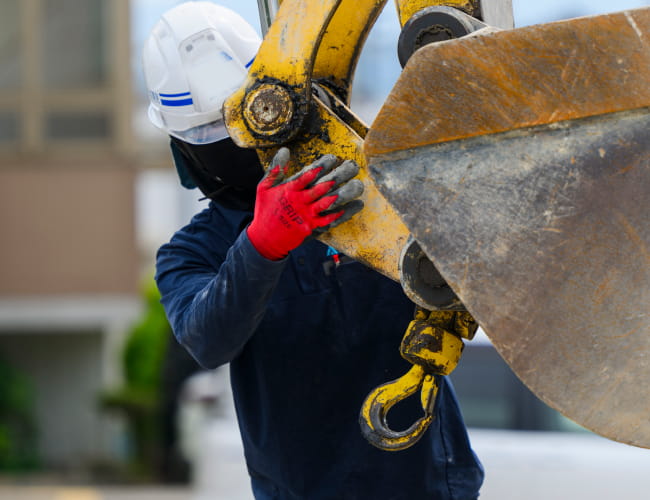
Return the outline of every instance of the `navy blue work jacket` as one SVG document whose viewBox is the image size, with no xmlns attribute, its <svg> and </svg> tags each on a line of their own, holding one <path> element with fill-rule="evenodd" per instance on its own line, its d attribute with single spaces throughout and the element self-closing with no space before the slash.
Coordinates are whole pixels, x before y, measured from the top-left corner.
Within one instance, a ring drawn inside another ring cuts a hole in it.
<svg viewBox="0 0 650 500">
<path fill-rule="evenodd" d="M 411 448 L 397 452 L 380 451 L 367 443 L 361 434 L 357 418 L 363 401 L 372 388 L 405 374 L 411 366 L 399 356 L 399 344 L 415 308 L 404 295 L 399 284 L 345 257 L 338 267 L 324 244 L 315 240 L 307 242 L 280 261 L 268 261 L 253 248 L 244 230 L 253 216 L 250 212 L 228 209 L 213 202 L 158 251 L 156 277 L 166 311 L 176 337 L 204 367 L 211 368 L 230 362 L 231 381 L 247 464 L 256 498 L 287 500 L 438 500 L 476 498 L 483 478 L 482 467 L 470 447 L 465 427 L 451 386 L 443 378 L 437 401 L 435 420 L 423 438 Z M 423 414 L 416 396 L 395 406 L 388 414 L 391 427 L 402 431 Z"/>
</svg>

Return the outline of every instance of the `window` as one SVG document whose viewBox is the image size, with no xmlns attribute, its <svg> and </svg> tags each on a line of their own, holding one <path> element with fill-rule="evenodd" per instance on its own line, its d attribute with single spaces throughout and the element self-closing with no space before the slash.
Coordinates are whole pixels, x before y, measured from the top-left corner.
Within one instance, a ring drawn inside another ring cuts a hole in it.
<svg viewBox="0 0 650 500">
<path fill-rule="evenodd" d="M 100 88 L 106 84 L 108 77 L 105 65 L 105 32 L 103 28 L 104 10 L 101 0 L 43 0 L 44 27 L 42 40 L 44 85 L 50 89 Z"/>
<path fill-rule="evenodd" d="M 70 149 L 80 145 L 104 148 L 127 149 L 130 138 L 131 92 L 130 81 L 129 0 L 4 0 L 0 20 L 0 120 L 0 149 L 33 152 L 55 149 Z"/>
<path fill-rule="evenodd" d="M 0 144 L 14 142 L 18 140 L 19 134 L 19 127 L 20 125 L 17 113 L 8 111 L 8 112 L 0 111 Z"/>
<path fill-rule="evenodd" d="M 2 5 L 2 14 L 0 17 L 0 67 L 3 69 L 0 72 L 0 91 L 7 89 L 16 89 L 20 87 L 21 83 L 21 75 L 23 71 L 23 60 L 21 52 L 19 49 L 20 43 L 20 26 L 16 21 L 19 17 L 19 0 L 3 0 Z"/>
</svg>

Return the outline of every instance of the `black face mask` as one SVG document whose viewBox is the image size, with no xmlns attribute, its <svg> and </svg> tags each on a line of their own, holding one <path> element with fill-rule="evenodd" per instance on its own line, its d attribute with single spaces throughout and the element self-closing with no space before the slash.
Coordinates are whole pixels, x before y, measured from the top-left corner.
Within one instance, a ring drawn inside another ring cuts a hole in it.
<svg viewBox="0 0 650 500">
<path fill-rule="evenodd" d="M 252 207 L 254 203 L 256 187 L 264 172 L 255 150 L 240 148 L 229 138 L 213 143 L 202 145 L 193 145 L 172 137 L 172 151 L 180 174 L 184 167 L 193 182 L 203 193 L 207 197 L 238 206 Z M 184 164 L 179 166 L 179 160 Z"/>
</svg>

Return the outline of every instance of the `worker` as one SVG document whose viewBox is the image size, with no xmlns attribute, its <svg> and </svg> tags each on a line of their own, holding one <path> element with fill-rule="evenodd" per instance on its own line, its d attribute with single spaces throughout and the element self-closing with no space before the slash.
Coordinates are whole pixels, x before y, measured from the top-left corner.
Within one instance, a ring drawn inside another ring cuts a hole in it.
<svg viewBox="0 0 650 500">
<path fill-rule="evenodd" d="M 255 499 L 307 500 L 477 499 L 484 470 L 472 449 L 451 385 L 443 377 L 436 402 L 434 421 L 424 437 L 407 451 L 389 452 L 375 448 L 363 439 L 358 423 L 359 410 L 367 394 L 381 382 L 399 377 L 411 366 L 399 356 L 399 342 L 414 313 L 414 306 L 396 283 L 316 240 L 316 235 L 353 216 L 363 206 L 358 199 L 362 189 L 355 164 L 326 155 L 287 179 L 283 171 L 291 161 L 289 150 L 281 148 L 265 173 L 255 151 L 240 148 L 228 136 L 222 116 L 222 103 L 242 82 L 261 42 L 254 29 L 235 12 L 210 2 L 187 2 L 165 12 L 144 45 L 144 71 L 150 99 L 149 114 L 151 122 L 170 136 L 174 163 L 185 188 L 197 187 L 211 202 L 157 251 L 156 280 L 176 339 L 208 370 L 228 363 L 237 416 Z M 421 416 L 422 409 L 405 401 L 389 413 L 393 428 L 404 428 Z"/>
</svg>

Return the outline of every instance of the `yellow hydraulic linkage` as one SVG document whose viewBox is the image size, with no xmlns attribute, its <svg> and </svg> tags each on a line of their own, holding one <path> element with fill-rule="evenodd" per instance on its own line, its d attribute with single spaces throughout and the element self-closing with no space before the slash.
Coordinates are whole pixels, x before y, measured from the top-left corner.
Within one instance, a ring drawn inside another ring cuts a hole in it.
<svg viewBox="0 0 650 500">
<path fill-rule="evenodd" d="M 363 140 L 368 128 L 348 107 L 352 78 L 363 41 L 387 0 L 327 0 L 321 1 L 283 0 L 276 17 L 266 34 L 246 81 L 225 103 L 225 120 L 231 137 L 240 146 L 256 149 L 266 166 L 279 146 L 290 145 L 293 165 L 306 164 L 327 153 L 356 161 L 361 169 L 358 177 L 365 185 L 363 200 L 366 208 L 360 215 L 322 236 L 322 240 L 355 259 L 394 279 L 399 279 L 398 262 L 401 249 L 408 239 L 408 231 L 369 179 L 366 161 L 362 151 Z"/>
<path fill-rule="evenodd" d="M 476 324 L 409 235 L 408 230 L 369 178 L 367 161 L 363 152 L 363 140 L 369 128 L 348 108 L 354 70 L 365 39 L 387 0 L 324 0 L 320 1 L 284 0 L 268 30 L 245 82 L 225 103 L 225 121 L 231 137 L 239 146 L 257 149 L 263 164 L 267 166 L 279 146 L 289 145 L 294 166 L 310 163 L 322 154 L 331 153 L 341 158 L 356 160 L 361 169 L 358 177 L 365 185 L 363 200 L 366 207 L 359 215 L 320 237 L 323 241 L 390 278 L 401 282 L 407 294 L 424 309 L 419 309 L 402 342 L 401 355 L 415 365 L 406 375 L 371 392 L 363 406 L 360 419 L 363 434 L 375 446 L 388 450 L 404 449 L 417 441 L 432 420 L 437 384 L 434 375 L 446 375 L 456 366 L 463 346 L 461 338 L 471 339 L 476 329 Z M 397 0 L 395 4 L 402 27 L 410 23 L 410 29 L 403 29 L 398 55 L 403 63 L 422 44 L 458 37 L 480 28 L 481 4 L 478 0 L 449 0 L 445 1 Z M 404 432 L 391 431 L 386 422 L 386 414 L 393 404 L 421 390 L 425 416 Z M 271 9 L 262 9 L 267 22 Z"/>
</svg>

